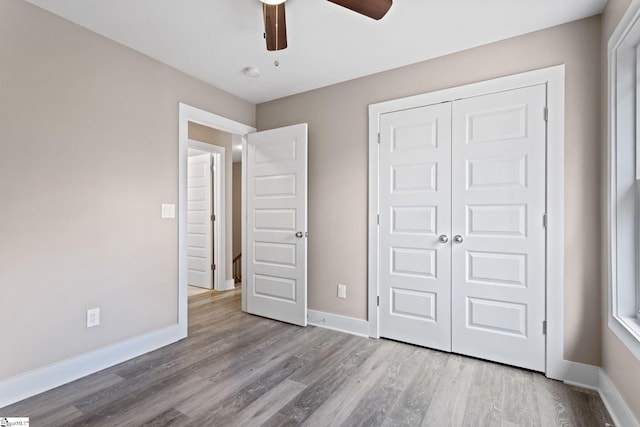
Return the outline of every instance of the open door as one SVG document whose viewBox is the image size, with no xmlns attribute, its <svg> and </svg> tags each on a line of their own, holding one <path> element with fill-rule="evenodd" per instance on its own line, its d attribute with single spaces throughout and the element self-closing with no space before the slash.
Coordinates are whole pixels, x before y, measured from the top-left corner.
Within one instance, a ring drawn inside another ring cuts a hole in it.
<svg viewBox="0 0 640 427">
<path fill-rule="evenodd" d="M 188 244 L 187 251 L 188 273 L 188 285 L 209 289 L 213 289 L 213 247 L 211 218 L 212 214 L 212 158 L 211 153 L 188 157 L 188 181 L 187 185 L 188 203 L 187 211 L 188 217 Z"/>
<path fill-rule="evenodd" d="M 300 124 L 287 127 L 249 134 L 247 142 L 246 224 L 247 254 L 246 300 L 249 313 L 302 326 L 307 325 L 307 166 L 308 124 Z"/>
</svg>

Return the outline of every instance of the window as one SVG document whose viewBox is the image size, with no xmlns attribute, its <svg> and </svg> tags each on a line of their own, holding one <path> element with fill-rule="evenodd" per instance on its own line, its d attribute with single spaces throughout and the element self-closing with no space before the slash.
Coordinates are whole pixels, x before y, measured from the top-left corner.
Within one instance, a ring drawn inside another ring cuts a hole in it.
<svg viewBox="0 0 640 427">
<path fill-rule="evenodd" d="M 640 1 L 635 1 L 629 8 L 610 40 L 608 48 L 609 84 L 609 185 L 608 198 L 609 216 L 609 287 L 608 326 L 640 360 L 640 89 L 640 23 Z"/>
</svg>

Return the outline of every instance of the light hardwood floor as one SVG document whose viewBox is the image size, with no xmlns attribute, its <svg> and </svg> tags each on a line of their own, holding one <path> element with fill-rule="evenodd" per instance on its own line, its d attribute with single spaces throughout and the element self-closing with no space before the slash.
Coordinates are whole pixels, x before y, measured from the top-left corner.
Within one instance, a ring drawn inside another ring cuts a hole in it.
<svg viewBox="0 0 640 427">
<path fill-rule="evenodd" d="M 206 293 L 213 293 L 217 292 L 215 290 L 198 287 L 189 285 L 187 290 L 188 294 L 189 297 L 198 295 Z"/>
<path fill-rule="evenodd" d="M 32 426 L 369 426 L 601 426 L 612 422 L 597 394 L 567 386 L 537 373 L 391 341 L 367 339 L 315 327 L 301 328 L 242 313 L 240 309 L 240 292 L 236 291 L 195 296 L 189 299 L 189 337 L 182 341 L 0 410 L 0 416 L 30 416 Z"/>
</svg>

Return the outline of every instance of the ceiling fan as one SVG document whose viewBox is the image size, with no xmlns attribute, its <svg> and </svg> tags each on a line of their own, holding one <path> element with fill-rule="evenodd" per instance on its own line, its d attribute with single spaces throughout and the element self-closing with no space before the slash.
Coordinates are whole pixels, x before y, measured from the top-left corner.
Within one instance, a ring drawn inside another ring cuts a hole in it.
<svg viewBox="0 0 640 427">
<path fill-rule="evenodd" d="M 285 0 L 260 0 L 263 4 L 263 10 L 265 29 L 265 35 L 267 50 L 272 51 L 285 49 L 287 45 L 285 10 Z M 333 3 L 342 6 L 355 12 L 364 15 L 373 19 L 378 20 L 385 16 L 392 5 L 393 0 L 327 0 Z"/>
</svg>

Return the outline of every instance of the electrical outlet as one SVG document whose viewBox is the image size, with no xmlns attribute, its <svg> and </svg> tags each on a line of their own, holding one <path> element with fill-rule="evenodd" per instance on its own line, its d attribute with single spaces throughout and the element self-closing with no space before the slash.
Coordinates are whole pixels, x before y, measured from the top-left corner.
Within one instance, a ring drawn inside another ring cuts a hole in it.
<svg viewBox="0 0 640 427">
<path fill-rule="evenodd" d="M 346 285 L 342 284 L 338 284 L 337 287 L 337 294 L 338 298 L 341 298 L 346 299 Z"/>
<path fill-rule="evenodd" d="M 100 308 L 93 308 L 95 309 L 91 309 L 87 310 L 87 328 L 89 328 L 97 326 L 100 324 Z"/>
</svg>

